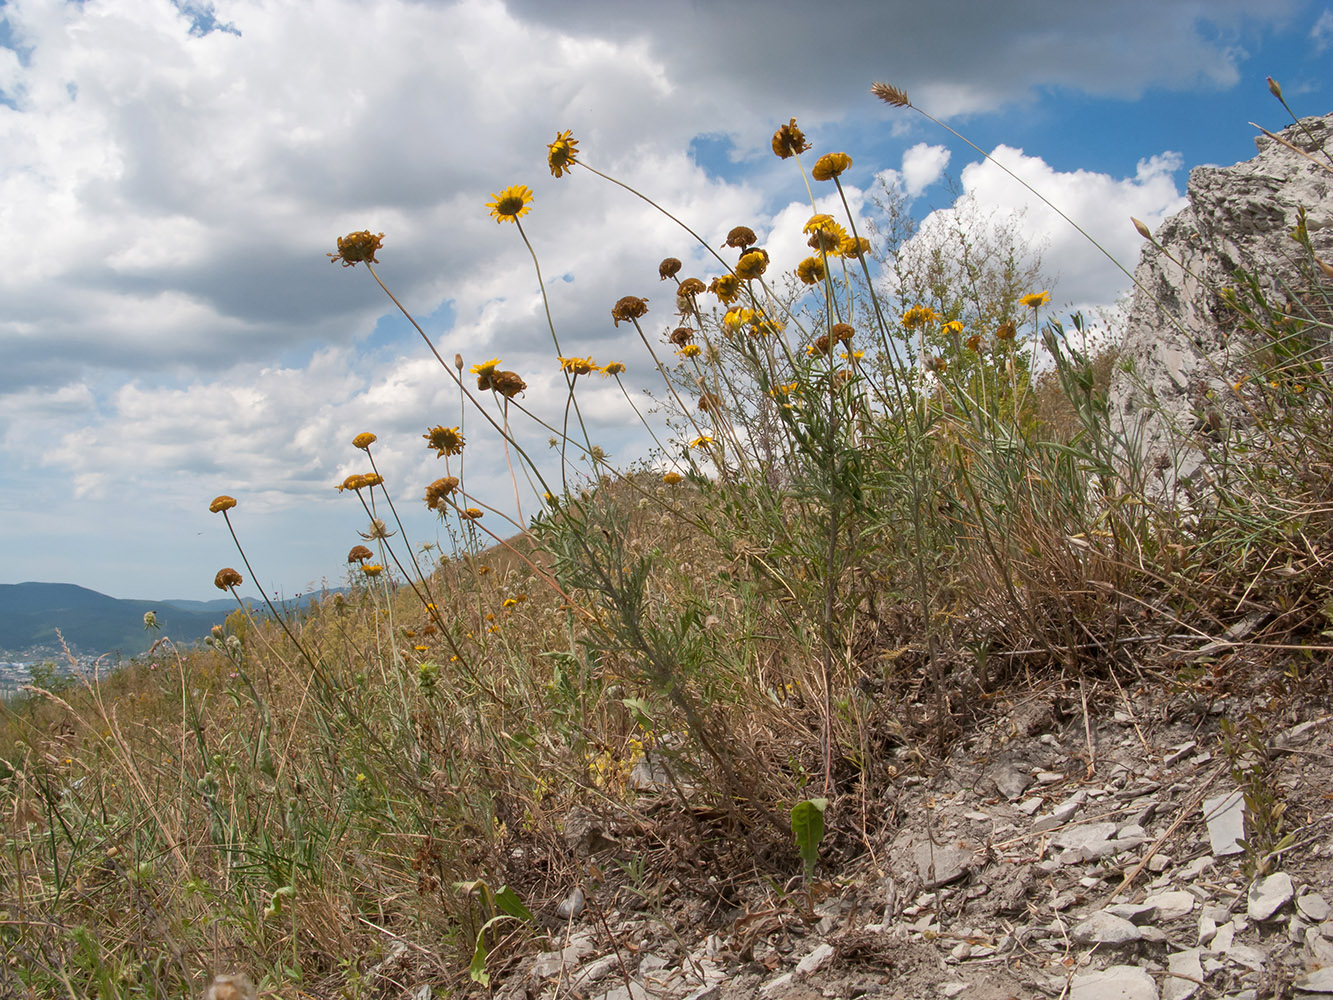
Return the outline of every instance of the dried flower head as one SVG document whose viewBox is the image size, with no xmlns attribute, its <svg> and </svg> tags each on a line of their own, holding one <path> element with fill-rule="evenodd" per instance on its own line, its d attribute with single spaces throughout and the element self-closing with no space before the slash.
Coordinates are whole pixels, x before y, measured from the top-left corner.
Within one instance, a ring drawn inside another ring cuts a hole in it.
<svg viewBox="0 0 1333 1000">
<path fill-rule="evenodd" d="M 483 511 L 475 507 L 468 507 L 460 512 L 460 517 L 466 520 L 477 520 L 483 518 Z"/>
<path fill-rule="evenodd" d="M 219 495 L 209 504 L 209 511 L 214 513 L 223 512 L 233 508 L 237 505 L 237 501 L 233 497 L 226 495 Z"/>
<path fill-rule="evenodd" d="M 724 304 L 728 304 L 738 299 L 740 287 L 739 280 L 734 274 L 726 274 L 714 278 L 709 287 L 710 291 Z"/>
<path fill-rule="evenodd" d="M 970 351 L 979 352 L 981 345 L 981 336 L 978 334 L 974 334 L 966 338 L 965 345 Z"/>
<path fill-rule="evenodd" d="M 872 95 L 888 104 L 897 107 L 903 107 L 911 105 L 906 91 L 888 84 L 880 82 L 875 82 L 870 89 Z"/>
<path fill-rule="evenodd" d="M 506 398 L 512 398 L 527 388 L 526 382 L 514 371 L 502 370 L 494 374 L 491 379 L 491 385 L 493 389 Z"/>
<path fill-rule="evenodd" d="M 605 365 L 601 368 L 601 372 L 604 377 L 611 377 L 619 375 L 625 372 L 627 366 L 622 362 L 612 362 Z"/>
<path fill-rule="evenodd" d="M 1003 341 L 1012 341 L 1015 337 L 1017 332 L 1015 323 L 1012 321 L 1006 321 L 997 328 L 995 335 L 998 340 Z"/>
<path fill-rule="evenodd" d="M 326 255 L 334 262 L 340 262 L 345 266 L 354 266 L 359 262 L 378 263 L 375 254 L 382 246 L 384 233 L 372 234 L 366 229 L 337 238 L 338 253 Z"/>
<path fill-rule="evenodd" d="M 358 544 L 349 550 L 347 558 L 347 563 L 362 563 L 372 558 L 373 554 L 371 550 L 364 545 Z"/>
<path fill-rule="evenodd" d="M 698 409 L 703 412 L 708 413 L 716 413 L 720 411 L 722 403 L 721 399 L 715 394 L 707 392 L 700 395 L 698 402 Z"/>
<path fill-rule="evenodd" d="M 214 583 L 218 590 L 225 590 L 242 585 L 243 580 L 242 576 L 233 568 L 228 567 L 219 570 L 215 576 Z"/>
<path fill-rule="evenodd" d="M 659 276 L 662 281 L 673 277 L 678 274 L 682 267 L 682 263 L 678 258 L 668 257 L 659 262 Z"/>
<path fill-rule="evenodd" d="M 424 500 L 429 509 L 439 511 L 448 506 L 447 499 L 458 487 L 460 483 L 458 478 L 451 476 L 435 480 L 426 489 Z"/>
<path fill-rule="evenodd" d="M 383 485 L 384 480 L 380 474 L 372 472 L 361 475 L 361 486 L 366 488 Z"/>
<path fill-rule="evenodd" d="M 706 287 L 702 281 L 698 278 L 690 277 L 681 282 L 678 286 L 677 292 L 678 296 L 694 296 L 705 291 Z"/>
<path fill-rule="evenodd" d="M 695 331 L 688 327 L 681 326 L 676 328 L 669 336 L 669 342 L 677 347 L 681 347 L 691 342 L 695 335 Z"/>
<path fill-rule="evenodd" d="M 577 140 L 572 137 L 572 129 L 558 132 L 555 141 L 548 145 L 548 165 L 553 176 L 559 178 L 576 163 L 577 147 Z"/>
<path fill-rule="evenodd" d="M 619 322 L 625 320 L 633 320 L 641 317 L 647 313 L 647 300 L 636 296 L 624 296 L 616 302 L 612 309 L 612 314 L 614 325 L 618 326 Z"/>
<path fill-rule="evenodd" d="M 1019 301 L 1023 306 L 1034 309 L 1047 304 L 1050 300 L 1050 295 L 1049 291 L 1043 291 L 1039 293 L 1030 293 L 1021 297 Z"/>
<path fill-rule="evenodd" d="M 493 202 L 485 203 L 492 217 L 499 223 L 503 221 L 516 222 L 518 218 L 530 211 L 533 194 L 526 185 L 517 185 L 505 188 L 498 194 L 492 193 Z"/>
<path fill-rule="evenodd" d="M 837 323 L 830 329 L 830 335 L 834 343 L 849 343 L 855 331 L 853 327 L 847 323 Z"/>
<path fill-rule="evenodd" d="M 757 236 L 751 228 L 744 226 L 736 226 L 730 230 L 723 246 L 742 249 L 752 246 L 757 242 Z"/>
<path fill-rule="evenodd" d="M 234 974 L 222 974 L 215 976 L 205 992 L 202 1000 L 256 1000 L 257 995 L 256 990 L 249 978 L 243 972 Z"/>
<path fill-rule="evenodd" d="M 792 117 L 788 124 L 783 125 L 777 129 L 772 138 L 772 151 L 780 158 L 784 159 L 802 153 L 811 148 L 811 144 L 807 142 L 804 134 Z"/>
<path fill-rule="evenodd" d="M 813 256 L 803 259 L 798 265 L 796 271 L 798 277 L 804 284 L 811 285 L 817 284 L 825 278 L 825 266 L 822 258 Z"/>
<path fill-rule="evenodd" d="M 473 366 L 470 370 L 478 376 L 477 385 L 479 390 L 487 390 L 492 388 L 492 379 L 501 363 L 500 359 L 494 358 L 481 364 Z"/>
<path fill-rule="evenodd" d="M 675 485 L 681 482 L 684 477 L 680 474 L 673 471 L 669 471 L 662 476 L 663 483 L 670 485 Z"/>
<path fill-rule="evenodd" d="M 827 253 L 836 252 L 847 235 L 843 227 L 827 214 L 816 214 L 809 219 L 802 231 L 809 235 L 808 246 L 819 252 Z"/>
<path fill-rule="evenodd" d="M 818 181 L 826 181 L 838 176 L 852 166 L 852 158 L 844 152 L 824 154 L 816 162 L 811 172 L 812 177 Z"/>
<path fill-rule="evenodd" d="M 464 438 L 458 427 L 449 428 L 442 426 L 431 427 L 422 437 L 428 441 L 428 447 L 437 451 L 437 458 L 447 455 L 451 456 L 461 454 L 465 444 Z"/>
<path fill-rule="evenodd" d="M 926 371 L 935 374 L 943 373 L 947 367 L 947 362 L 942 358 L 930 355 L 926 355 L 923 360 L 923 365 Z"/>
<path fill-rule="evenodd" d="M 902 317 L 901 324 L 905 330 L 913 330 L 928 324 L 938 322 L 940 318 L 939 314 L 929 307 L 922 305 L 916 305 L 906 310 Z"/>
<path fill-rule="evenodd" d="M 353 446 L 359 449 L 366 450 L 378 439 L 375 434 L 368 432 L 364 432 L 357 435 L 353 440 Z"/>
<path fill-rule="evenodd" d="M 737 277 L 746 280 L 752 280 L 763 275 L 769 263 L 769 254 L 765 250 L 758 248 L 751 248 L 742 255 L 736 266 L 735 271 Z"/>
<path fill-rule="evenodd" d="M 391 537 L 396 533 L 387 529 L 387 526 L 383 520 L 378 518 L 373 517 L 367 531 L 357 533 L 363 538 L 369 540 L 385 540 Z"/>
<path fill-rule="evenodd" d="M 823 356 L 828 355 L 830 348 L 830 338 L 826 333 L 818 337 L 812 347 L 806 353 Z"/>
</svg>

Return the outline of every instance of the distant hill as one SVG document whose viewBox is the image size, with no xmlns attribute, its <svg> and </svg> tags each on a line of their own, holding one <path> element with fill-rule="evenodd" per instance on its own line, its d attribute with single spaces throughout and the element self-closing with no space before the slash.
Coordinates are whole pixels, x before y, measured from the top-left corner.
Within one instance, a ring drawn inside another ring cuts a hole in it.
<svg viewBox="0 0 1333 1000">
<path fill-rule="evenodd" d="M 173 600 L 155 601 L 117 599 L 73 584 L 28 582 L 17 584 L 0 584 L 0 650 L 19 651 L 38 646 L 57 645 L 56 629 L 76 651 L 85 654 L 118 653 L 126 658 L 146 651 L 157 638 L 166 635 L 181 644 L 190 643 L 205 637 L 214 624 L 219 624 L 237 606 L 231 598 L 208 601 Z M 146 631 L 143 626 L 143 615 L 150 610 L 156 614 L 160 631 Z M 283 610 L 296 606 L 297 601 L 287 601 Z"/>
</svg>

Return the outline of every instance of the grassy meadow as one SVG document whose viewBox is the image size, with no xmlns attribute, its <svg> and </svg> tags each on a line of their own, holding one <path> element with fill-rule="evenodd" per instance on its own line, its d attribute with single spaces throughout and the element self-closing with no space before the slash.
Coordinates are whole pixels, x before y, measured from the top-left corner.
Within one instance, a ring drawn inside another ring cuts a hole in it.
<svg viewBox="0 0 1333 1000">
<path fill-rule="evenodd" d="M 1104 693 L 1155 683 L 1209 692 L 1230 680 L 1208 660 L 1175 663 L 1159 652 L 1168 637 L 1216 637 L 1258 607 L 1276 612 L 1243 639 L 1246 663 L 1279 672 L 1285 697 L 1327 697 L 1326 631 L 1333 624 L 1329 476 L 1333 452 L 1333 383 L 1321 361 L 1330 326 L 1330 272 L 1299 229 L 1292 238 L 1310 281 L 1277 303 L 1254 281 L 1215 291 L 1248 339 L 1233 371 L 1219 372 L 1250 419 L 1213 441 L 1182 427 L 1182 441 L 1205 449 L 1204 488 L 1188 505 L 1161 502 L 1169 470 L 1142 459 L 1108 410 L 1107 387 L 1127 361 L 1080 318 L 1055 318 L 1034 257 L 1012 229 L 961 226 L 926 252 L 904 253 L 910 219 L 863 233 L 851 213 L 816 213 L 814 198 L 837 193 L 851 155 L 814 147 L 793 119 L 771 141 L 813 206 L 802 232 L 810 254 L 793 273 L 778 274 L 746 220 L 686 220 L 637 295 L 607 295 L 607 320 L 639 335 L 635 357 L 590 359 L 548 309 L 550 356 L 568 388 L 558 412 L 534 412 L 524 401 L 525 378 L 496 359 L 464 358 L 417 327 L 460 403 L 460 424 L 420 428 L 443 473 L 434 483 L 392 482 L 378 473 L 374 427 L 350 441 L 365 467 L 339 487 L 364 508 L 363 536 L 346 555 L 351 588 L 297 619 L 232 613 L 202 647 L 181 649 L 167 638 L 123 671 L 36 688 L 0 711 L 0 995 L 116 998 L 197 996 L 215 973 L 244 972 L 269 996 L 380 996 L 367 973 L 398 944 L 441 989 L 482 993 L 557 927 L 556 906 L 581 886 L 594 922 L 618 894 L 725 896 L 737 881 L 766 882 L 777 897 L 871 857 L 883 843 L 886 793 L 910 775 L 928 774 L 959 736 L 1033 684 L 1063 683 L 1093 706 Z M 584 428 L 580 389 L 620 381 L 628 368 L 657 373 L 651 400 L 622 382 L 625 415 L 655 437 L 652 453 L 614 465 Z M 332 258 L 372 294 L 393 296 L 392 261 L 379 262 L 384 233 L 343 235 Z M 597 155 L 564 131 L 548 147 L 546 168 L 569 183 L 602 185 L 607 198 L 642 197 L 596 169 Z M 245 548 L 246 497 L 213 499 L 217 530 L 236 537 L 235 566 L 217 569 L 218 589 L 234 593 L 266 555 Z M 534 288 L 548 264 L 529 241 L 531 191 L 514 185 L 481 208 L 532 250 Z M 452 547 L 423 546 L 404 532 L 398 512 L 423 502 L 436 512 Z M 468 485 L 480 449 L 504 458 L 513 493 L 478 496 Z M 903 91 L 877 84 L 887 115 L 919 114 Z M 681 266 L 701 245 L 714 259 L 701 274 Z M 534 427 L 554 448 L 528 453 Z"/>
</svg>

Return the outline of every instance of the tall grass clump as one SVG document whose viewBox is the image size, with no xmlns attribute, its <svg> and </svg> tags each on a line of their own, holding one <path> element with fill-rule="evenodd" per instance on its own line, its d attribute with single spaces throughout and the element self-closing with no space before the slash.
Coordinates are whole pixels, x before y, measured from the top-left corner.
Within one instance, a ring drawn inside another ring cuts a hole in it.
<svg viewBox="0 0 1333 1000">
<path fill-rule="evenodd" d="M 338 484 L 362 527 L 345 557 L 348 587 L 297 618 L 239 608 L 196 650 L 163 641 L 132 667 L 7 705 L 0 730 L 3 990 L 27 996 L 180 996 L 237 969 L 278 995 L 380 996 L 402 977 L 483 985 L 555 928 L 561 900 L 602 927 L 623 893 L 646 900 L 648 878 L 724 901 L 752 873 L 779 887 L 881 851 L 886 802 L 908 771 L 928 769 L 977 715 L 1003 708 L 1015 685 L 1060 681 L 1079 687 L 1083 704 L 1164 635 L 1216 636 L 1259 598 L 1289 601 L 1282 631 L 1249 635 L 1272 650 L 1308 644 L 1333 614 L 1320 556 L 1328 534 L 1329 409 L 1327 392 L 1328 272 L 1304 232 L 1293 242 L 1310 278 L 1279 310 L 1262 282 L 1217 290 L 1256 345 L 1235 391 L 1250 415 L 1243 463 L 1211 450 L 1207 496 L 1188 506 L 1166 504 L 1106 403 L 1115 346 L 1093 349 L 1082 317 L 1056 321 L 1033 258 L 1008 232 L 961 229 L 923 256 L 861 225 L 841 186 L 851 155 L 815 149 L 794 118 L 773 133 L 772 148 L 810 198 L 806 259 L 780 275 L 747 219 L 688 224 L 593 164 L 566 130 L 547 149 L 552 177 L 605 185 L 608 199 L 641 198 L 679 226 L 655 273 L 602 303 L 614 327 L 632 328 L 642 353 L 616 361 L 580 356 L 544 292 L 544 223 L 526 184 L 502 187 L 485 208 L 527 251 L 564 393 L 555 413 L 529 406 L 524 374 L 447 350 L 399 303 L 382 235 L 365 230 L 340 237 L 332 260 L 372 281 L 410 321 L 458 396 L 458 424 L 421 425 L 444 475 L 427 484 L 389 484 L 377 467 L 370 430 L 349 442 L 369 468 Z M 652 435 L 652 453 L 618 467 L 594 439 L 579 400 L 591 381 L 619 389 L 627 417 Z M 440 519 L 446 550 L 410 540 L 398 509 L 416 491 Z M 503 459 L 511 498 L 479 495 L 477 448 Z M 253 579 L 236 499 L 214 499 Z M 648 406 L 621 381 L 631 369 L 654 376 Z M 1276 552 L 1277 564 L 1306 572 L 1305 588 L 1270 574 Z M 242 574 L 225 567 L 216 586 L 235 595 Z M 906 93 L 877 84 L 877 96 L 907 110 Z M 681 260 L 710 259 L 696 275 Z"/>
</svg>

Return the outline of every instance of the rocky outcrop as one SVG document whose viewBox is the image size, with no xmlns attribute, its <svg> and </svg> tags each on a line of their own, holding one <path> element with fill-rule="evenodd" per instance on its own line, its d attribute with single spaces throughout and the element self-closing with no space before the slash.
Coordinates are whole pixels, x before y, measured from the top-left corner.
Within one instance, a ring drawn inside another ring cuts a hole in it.
<svg viewBox="0 0 1333 1000">
<path fill-rule="evenodd" d="M 1142 252 L 1123 347 L 1124 365 L 1110 388 L 1112 426 L 1122 426 L 1146 460 L 1150 483 L 1167 484 L 1194 474 L 1213 448 L 1253 415 L 1253 410 L 1234 387 L 1261 366 L 1262 348 L 1246 330 L 1239 314 L 1222 297 L 1248 274 L 1255 276 L 1268 303 L 1281 310 L 1290 303 L 1297 314 L 1320 306 L 1310 269 L 1326 295 L 1332 283 L 1291 236 L 1303 213 L 1315 256 L 1330 263 L 1333 259 L 1333 114 L 1305 119 L 1278 134 L 1288 145 L 1261 135 L 1257 140 L 1258 156 L 1231 167 L 1198 167 L 1191 172 L 1187 190 L 1189 206 L 1163 223 Z"/>
</svg>

